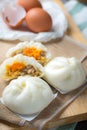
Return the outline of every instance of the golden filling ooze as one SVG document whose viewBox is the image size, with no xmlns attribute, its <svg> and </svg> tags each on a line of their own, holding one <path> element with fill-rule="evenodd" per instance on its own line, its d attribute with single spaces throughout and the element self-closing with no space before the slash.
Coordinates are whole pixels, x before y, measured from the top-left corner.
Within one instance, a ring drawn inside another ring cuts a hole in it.
<svg viewBox="0 0 87 130">
<path fill-rule="evenodd" d="M 26 48 L 23 50 L 23 54 L 27 56 L 33 57 L 37 60 L 39 60 L 41 58 L 41 54 L 42 50 L 40 49 L 38 49 L 34 47 L 30 48 Z"/>
<path fill-rule="evenodd" d="M 20 71 L 25 68 L 25 65 L 26 64 L 17 62 L 12 65 L 11 66 L 9 65 L 6 66 L 7 71 L 15 72 L 16 71 Z"/>
</svg>

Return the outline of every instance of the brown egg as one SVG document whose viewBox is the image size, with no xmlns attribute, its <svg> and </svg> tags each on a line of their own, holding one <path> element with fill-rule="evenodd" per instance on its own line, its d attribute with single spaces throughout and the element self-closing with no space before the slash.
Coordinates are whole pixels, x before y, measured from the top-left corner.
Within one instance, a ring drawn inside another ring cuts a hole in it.
<svg viewBox="0 0 87 130">
<path fill-rule="evenodd" d="M 25 8 L 26 11 L 30 10 L 31 8 L 40 7 L 41 8 L 42 7 L 39 1 L 37 0 L 18 0 L 18 4 Z"/>
<path fill-rule="evenodd" d="M 46 11 L 41 8 L 34 8 L 29 11 L 28 12 L 26 16 L 26 22 L 29 29 L 34 32 L 43 32 L 50 31 L 52 27 L 52 21 L 51 17 Z"/>
</svg>

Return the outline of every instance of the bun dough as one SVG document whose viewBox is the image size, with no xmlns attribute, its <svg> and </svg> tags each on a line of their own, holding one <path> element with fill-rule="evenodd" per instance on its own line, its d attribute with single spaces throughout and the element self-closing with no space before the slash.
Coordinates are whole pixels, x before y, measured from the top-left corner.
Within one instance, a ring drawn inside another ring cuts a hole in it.
<svg viewBox="0 0 87 130">
<path fill-rule="evenodd" d="M 8 75 L 9 73 L 7 68 L 5 67 L 10 66 L 11 66 L 15 63 L 23 63 L 25 66 L 26 67 L 30 65 L 37 69 L 37 70 L 41 72 L 40 73 L 39 77 L 42 77 L 43 73 L 43 69 L 42 65 L 37 62 L 33 57 L 28 57 L 21 54 L 19 54 L 15 56 L 7 59 L 1 64 L 0 69 L 0 75 L 2 78 L 6 80 L 10 80 L 14 78 L 17 78 L 17 75 L 16 77 L 12 75 L 14 75 L 14 73 L 13 73 L 10 75 Z M 22 74 L 18 75 L 21 76 L 21 75 Z M 29 75 L 27 74 L 26 74 L 24 75 Z"/>
<path fill-rule="evenodd" d="M 26 76 L 24 77 L 19 77 L 19 78 L 12 81 L 10 83 L 5 89 L 2 96 L 2 100 L 3 102 L 8 108 L 17 113 L 25 115 L 38 113 L 38 112 L 42 111 L 45 107 L 47 107 L 49 103 L 53 100 L 53 93 L 51 89 L 47 83 L 43 80 L 37 77 L 32 77 Z"/>
<path fill-rule="evenodd" d="M 46 65 L 44 71 L 45 77 L 44 75 L 45 80 L 49 83 L 54 87 L 60 91 L 60 92 L 65 93 L 66 93 L 79 87 L 80 87 L 85 80 L 86 79 L 86 75 L 83 68 L 81 64 L 76 58 L 73 57 L 71 58 L 57 57 L 55 58 Z"/>
<path fill-rule="evenodd" d="M 39 42 L 29 41 L 31 42 L 27 41 L 23 41 L 25 42 L 21 42 L 15 46 L 9 49 L 6 55 L 6 57 L 11 57 L 12 56 L 14 52 L 21 50 L 24 50 L 22 49 L 27 48 L 36 47 L 37 49 L 41 49 L 47 52 L 47 58 L 48 56 L 48 59 L 51 54 L 46 51 L 48 51 L 46 47 L 42 44 Z"/>
<path fill-rule="evenodd" d="M 28 41 L 24 41 L 26 42 L 21 42 L 12 48 L 9 49 L 6 55 L 6 57 L 11 57 L 20 53 L 24 55 L 26 54 L 23 54 L 23 50 L 27 48 L 37 48 L 35 49 L 40 50 L 44 52 L 46 53 L 44 53 L 45 55 L 45 61 L 43 62 L 47 62 L 43 64 L 46 64 L 51 58 L 51 53 L 49 53 L 47 48 L 42 44 L 39 42 L 29 41 L 31 42 Z M 37 52 L 33 52 L 31 53 L 35 53 Z M 34 58 L 35 58 L 35 57 L 34 56 Z M 42 58 L 43 58 L 43 57 L 42 56 Z M 39 61 L 40 63 L 40 60 Z"/>
</svg>

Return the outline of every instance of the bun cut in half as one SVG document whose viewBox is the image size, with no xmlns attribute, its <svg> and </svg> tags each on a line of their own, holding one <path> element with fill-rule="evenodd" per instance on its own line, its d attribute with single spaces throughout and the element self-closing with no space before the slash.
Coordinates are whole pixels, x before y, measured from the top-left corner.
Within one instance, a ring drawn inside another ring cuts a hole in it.
<svg viewBox="0 0 87 130">
<path fill-rule="evenodd" d="M 52 53 L 48 52 L 48 50 L 44 45 L 39 42 L 29 41 L 31 42 L 27 41 L 24 41 L 26 42 L 21 42 L 14 47 L 8 50 L 8 51 L 6 55 L 8 57 L 12 57 L 18 54 L 20 54 L 30 57 L 34 57 L 37 61 L 43 65 L 45 65 L 51 58 L 51 54 Z"/>
<path fill-rule="evenodd" d="M 17 55 L 13 57 L 7 59 L 1 64 L 0 69 L 0 75 L 3 79 L 7 80 L 11 80 L 15 78 L 18 78 L 18 76 L 23 76 L 27 75 L 31 76 L 42 77 L 43 75 L 43 69 L 42 65 L 37 62 L 34 58 L 25 56 L 21 54 Z"/>
</svg>

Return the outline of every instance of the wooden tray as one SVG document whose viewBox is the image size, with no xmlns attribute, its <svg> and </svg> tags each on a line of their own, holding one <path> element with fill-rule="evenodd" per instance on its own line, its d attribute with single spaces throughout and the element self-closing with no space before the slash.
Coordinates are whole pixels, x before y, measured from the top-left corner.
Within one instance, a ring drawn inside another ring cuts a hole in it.
<svg viewBox="0 0 87 130">
<path fill-rule="evenodd" d="M 56 127 L 59 125 L 69 124 L 70 123 L 79 121 L 84 120 L 86 120 L 87 118 L 87 90 L 82 94 L 80 94 L 82 95 L 78 97 L 72 104 L 68 106 L 60 116 L 57 116 L 47 124 L 47 128 L 51 128 Z M 87 40 L 85 39 L 80 31 L 73 21 L 69 14 L 67 12 L 61 1 L 62 0 L 53 0 L 60 5 L 66 14 L 67 17 L 69 22 L 69 28 L 70 28 L 68 32 L 68 35 L 75 39 L 76 40 L 81 42 L 85 44 L 87 44 Z M 20 128 L 16 126 L 10 124 L 6 122 L 2 122 L 4 121 L 0 122 L 0 130 L 18 130 L 16 129 L 20 130 L 22 129 L 26 130 L 24 128 Z"/>
</svg>

